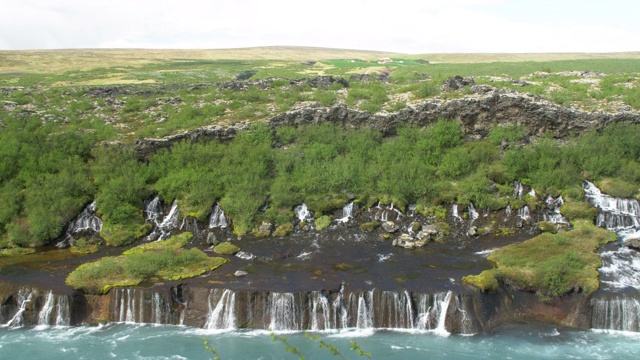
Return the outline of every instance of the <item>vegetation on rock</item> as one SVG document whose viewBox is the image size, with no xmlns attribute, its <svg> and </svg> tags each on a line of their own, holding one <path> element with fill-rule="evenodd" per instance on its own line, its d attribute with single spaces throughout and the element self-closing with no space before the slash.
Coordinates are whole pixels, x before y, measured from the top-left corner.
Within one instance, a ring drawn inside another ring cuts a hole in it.
<svg viewBox="0 0 640 360">
<path fill-rule="evenodd" d="M 474 285 L 484 291 L 495 291 L 501 282 L 526 291 L 534 291 L 543 299 L 560 296 L 572 292 L 588 295 L 597 290 L 599 286 L 597 269 L 602 266 L 602 261 L 596 251 L 599 246 L 608 242 L 615 241 L 617 235 L 606 230 L 595 227 L 592 222 L 585 220 L 579 220 L 573 223 L 574 228 L 572 231 L 555 234 L 546 233 L 518 244 L 510 245 L 494 251 L 487 258 L 496 264 L 494 269 L 484 271 L 480 274 L 463 277 L 463 283 Z"/>
<path fill-rule="evenodd" d="M 155 243 L 147 244 L 134 248 L 129 253 L 114 257 L 104 257 L 96 261 L 83 264 L 67 276 L 66 283 L 71 287 L 82 290 L 88 293 L 101 294 L 107 293 L 112 287 L 133 286 L 150 279 L 177 280 L 196 276 L 215 269 L 227 262 L 228 260 L 221 258 L 210 257 L 198 249 L 183 250 L 178 244 L 186 243 L 191 236 L 190 232 L 179 235 L 176 239 L 171 239 Z"/>
</svg>

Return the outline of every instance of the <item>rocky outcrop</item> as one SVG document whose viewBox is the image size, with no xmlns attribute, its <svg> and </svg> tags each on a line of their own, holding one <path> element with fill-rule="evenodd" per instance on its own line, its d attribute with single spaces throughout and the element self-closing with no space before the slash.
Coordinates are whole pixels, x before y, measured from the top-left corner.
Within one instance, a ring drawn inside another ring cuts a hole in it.
<svg viewBox="0 0 640 360">
<path fill-rule="evenodd" d="M 519 124 L 525 127 L 527 136 L 539 136 L 550 134 L 557 138 L 564 138 L 572 134 L 580 134 L 590 129 L 600 129 L 613 122 L 628 121 L 636 123 L 640 121 L 640 113 L 636 111 L 626 111 L 615 113 L 609 113 L 601 111 L 589 112 L 576 108 L 563 107 L 535 95 L 494 88 L 486 85 L 473 85 L 471 89 L 472 94 L 458 99 L 445 100 L 438 98 L 430 99 L 392 114 L 384 113 L 373 114 L 348 108 L 344 103 L 330 108 L 318 107 L 307 107 L 291 110 L 277 115 L 265 122 L 271 127 L 310 125 L 331 122 L 349 129 L 368 127 L 381 132 L 386 136 L 395 135 L 398 124 L 407 123 L 422 127 L 435 122 L 439 119 L 459 119 L 466 134 L 469 139 L 480 139 L 485 137 L 495 125 Z M 239 123 L 226 127 L 213 125 L 158 139 L 136 139 L 137 154 L 144 159 L 159 149 L 169 147 L 174 143 L 187 139 L 193 141 L 208 139 L 227 141 L 233 138 L 237 132 L 248 128 L 249 123 Z"/>
</svg>

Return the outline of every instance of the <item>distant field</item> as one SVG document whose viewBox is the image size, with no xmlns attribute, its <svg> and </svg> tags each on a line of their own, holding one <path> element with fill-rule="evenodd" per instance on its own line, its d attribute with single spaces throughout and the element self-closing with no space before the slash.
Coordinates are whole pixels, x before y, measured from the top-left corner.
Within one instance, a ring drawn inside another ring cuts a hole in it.
<svg viewBox="0 0 640 360">
<path fill-rule="evenodd" d="M 539 62 L 573 60 L 612 59 L 640 59 L 640 52 L 595 54 L 579 53 L 503 54 L 419 54 L 415 55 L 374 51 L 304 47 L 275 46 L 234 49 L 194 50 L 108 49 L 33 50 L 27 51 L 0 51 L 0 74 L 43 73 L 57 73 L 69 71 L 83 71 L 99 68 L 130 67 L 140 67 L 151 64 L 164 64 L 187 60 L 266 60 L 303 61 L 322 61 L 334 59 L 365 59 L 374 60 L 384 57 L 400 57 L 410 59 L 423 59 L 433 63 L 479 63 L 502 62 Z"/>
</svg>

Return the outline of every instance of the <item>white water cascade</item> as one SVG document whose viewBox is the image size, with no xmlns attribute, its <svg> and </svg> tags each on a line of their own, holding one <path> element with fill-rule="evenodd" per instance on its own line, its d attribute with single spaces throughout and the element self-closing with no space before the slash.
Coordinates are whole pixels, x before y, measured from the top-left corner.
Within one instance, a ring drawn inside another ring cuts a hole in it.
<svg viewBox="0 0 640 360">
<path fill-rule="evenodd" d="M 357 302 L 357 309 L 356 328 L 361 329 L 372 329 L 374 326 L 374 313 L 373 294 L 373 290 L 363 293 L 359 294 Z"/>
<path fill-rule="evenodd" d="M 73 220 L 69 224 L 67 232 L 68 234 L 77 233 L 83 231 L 89 230 L 95 232 L 100 232 L 102 229 L 103 223 L 101 219 L 97 216 L 96 212 L 97 210 L 95 201 L 94 201 L 85 207 L 81 213 Z"/>
<path fill-rule="evenodd" d="M 403 216 L 402 212 L 394 207 L 394 203 L 391 203 L 388 207 L 382 205 L 380 203 L 373 209 L 375 212 L 374 219 L 384 222 L 387 221 L 399 220 Z"/>
<path fill-rule="evenodd" d="M 229 225 L 228 224 L 224 211 L 220 208 L 220 206 L 218 202 L 216 202 L 213 209 L 209 219 L 209 228 L 225 228 Z"/>
<path fill-rule="evenodd" d="M 332 324 L 331 319 L 331 312 L 336 310 L 332 305 L 323 293 L 315 290 L 311 295 L 311 300 L 310 315 L 311 323 L 310 327 L 312 331 L 316 331 L 336 328 L 337 321 Z"/>
<path fill-rule="evenodd" d="M 438 293 L 433 296 L 433 300 L 428 294 L 420 294 L 417 304 L 418 310 L 416 328 L 420 330 L 428 330 L 440 335 L 447 336 L 450 334 L 446 329 L 446 321 L 449 305 L 451 302 L 452 292 L 450 291 L 445 293 Z"/>
<path fill-rule="evenodd" d="M 70 311 L 68 297 L 61 295 L 56 295 L 51 291 L 46 294 L 44 303 L 38 314 L 38 325 L 43 326 L 53 325 L 60 326 L 68 326 L 70 323 Z M 52 318 L 55 313 L 55 319 Z"/>
<path fill-rule="evenodd" d="M 33 295 L 33 291 L 24 288 L 20 289 L 16 295 L 17 297 L 16 301 L 20 304 L 17 311 L 11 319 L 6 323 L 1 326 L 3 327 L 11 327 L 11 328 L 24 326 L 24 319 L 23 314 L 27 306 L 32 300 Z"/>
<path fill-rule="evenodd" d="M 269 329 L 274 331 L 293 330 L 301 330 L 299 321 L 298 306 L 296 305 L 294 293 L 283 293 L 275 292 L 270 294 L 270 320 Z"/>
<path fill-rule="evenodd" d="M 235 292 L 227 289 L 211 289 L 208 300 L 209 311 L 209 315 L 205 325 L 205 329 L 226 330 L 232 330 L 236 329 L 235 302 Z"/>
<path fill-rule="evenodd" d="M 599 270 L 602 291 L 591 300 L 592 312 L 592 328 L 607 330 L 640 332 L 640 258 L 639 252 L 623 245 L 625 240 L 640 237 L 640 205 L 637 200 L 613 197 L 602 193 L 593 183 L 585 181 L 583 185 L 585 192 L 585 200 L 597 208 L 598 212 L 596 220 L 596 225 L 617 233 L 620 240 L 619 248 L 612 250 L 606 251 L 601 254 L 603 265 Z"/>
<path fill-rule="evenodd" d="M 144 211 L 146 221 L 150 222 L 154 225 L 154 229 L 146 238 L 147 241 L 162 240 L 168 238 L 172 230 L 178 228 L 179 224 L 179 215 L 177 202 L 175 199 L 173 202 L 169 212 L 166 216 L 162 217 L 162 205 L 159 196 L 156 196 L 153 200 L 146 205 Z"/>
<path fill-rule="evenodd" d="M 308 210 L 306 203 L 302 203 L 302 204 L 294 208 L 294 212 L 296 216 L 297 219 L 301 222 L 305 222 L 308 224 L 312 224 L 313 222 L 313 214 L 312 212 Z"/>
<path fill-rule="evenodd" d="M 519 209 L 518 210 L 518 217 L 523 221 L 527 221 L 531 219 L 531 216 L 529 207 L 526 204 L 525 206 Z"/>
<path fill-rule="evenodd" d="M 354 215 L 355 211 L 357 211 L 357 203 L 356 205 L 353 201 L 346 204 L 343 208 L 343 213 L 341 218 L 336 220 L 338 222 L 342 223 L 346 223 L 351 219 L 355 216 Z"/>
<path fill-rule="evenodd" d="M 470 203 L 468 207 L 469 219 L 472 224 L 476 219 L 478 219 L 479 218 L 479 214 L 476 210 L 473 204 L 474 203 Z"/>
<path fill-rule="evenodd" d="M 460 217 L 458 209 L 458 204 L 456 203 L 455 202 L 452 206 L 452 215 L 454 219 L 454 220 L 462 222 L 463 221 L 462 217 Z"/>
<path fill-rule="evenodd" d="M 561 195 L 554 199 L 550 194 L 545 201 L 547 208 L 543 213 L 543 221 L 550 222 L 557 225 L 562 224 L 569 224 L 566 218 L 562 215 L 560 210 L 564 202 L 564 201 Z"/>
</svg>

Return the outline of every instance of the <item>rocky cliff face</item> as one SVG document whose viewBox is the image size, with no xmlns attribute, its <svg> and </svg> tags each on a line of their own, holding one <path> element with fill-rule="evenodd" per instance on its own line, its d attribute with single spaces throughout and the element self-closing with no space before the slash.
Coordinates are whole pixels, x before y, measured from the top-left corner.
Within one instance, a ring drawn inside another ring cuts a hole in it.
<svg viewBox="0 0 640 360">
<path fill-rule="evenodd" d="M 270 126 L 275 127 L 288 125 L 293 126 L 309 125 L 330 122 L 342 125 L 346 129 L 358 128 L 368 126 L 387 135 L 395 134 L 397 126 L 402 123 L 414 124 L 421 127 L 437 121 L 440 118 L 460 120 L 469 139 L 480 139 L 486 136 L 494 125 L 520 124 L 525 127 L 528 136 L 540 136 L 550 134 L 557 138 L 564 138 L 572 134 L 580 134 L 589 129 L 600 129 L 613 122 L 625 121 L 640 122 L 640 113 L 636 111 L 626 111 L 615 113 L 599 112 L 589 112 L 576 108 L 566 108 L 534 95 L 490 87 L 486 85 L 472 85 L 470 94 L 458 99 L 443 100 L 439 98 L 430 99 L 392 114 L 384 113 L 372 114 L 351 109 L 342 104 L 329 108 L 310 106 L 291 110 L 277 115 L 265 122 Z M 238 131 L 244 130 L 250 125 L 244 121 L 227 127 L 213 125 L 159 139 L 137 139 L 136 145 L 139 156 L 145 159 L 161 148 L 166 148 L 179 141 L 187 139 L 193 141 L 214 139 L 224 141 L 232 139 Z"/>
</svg>

